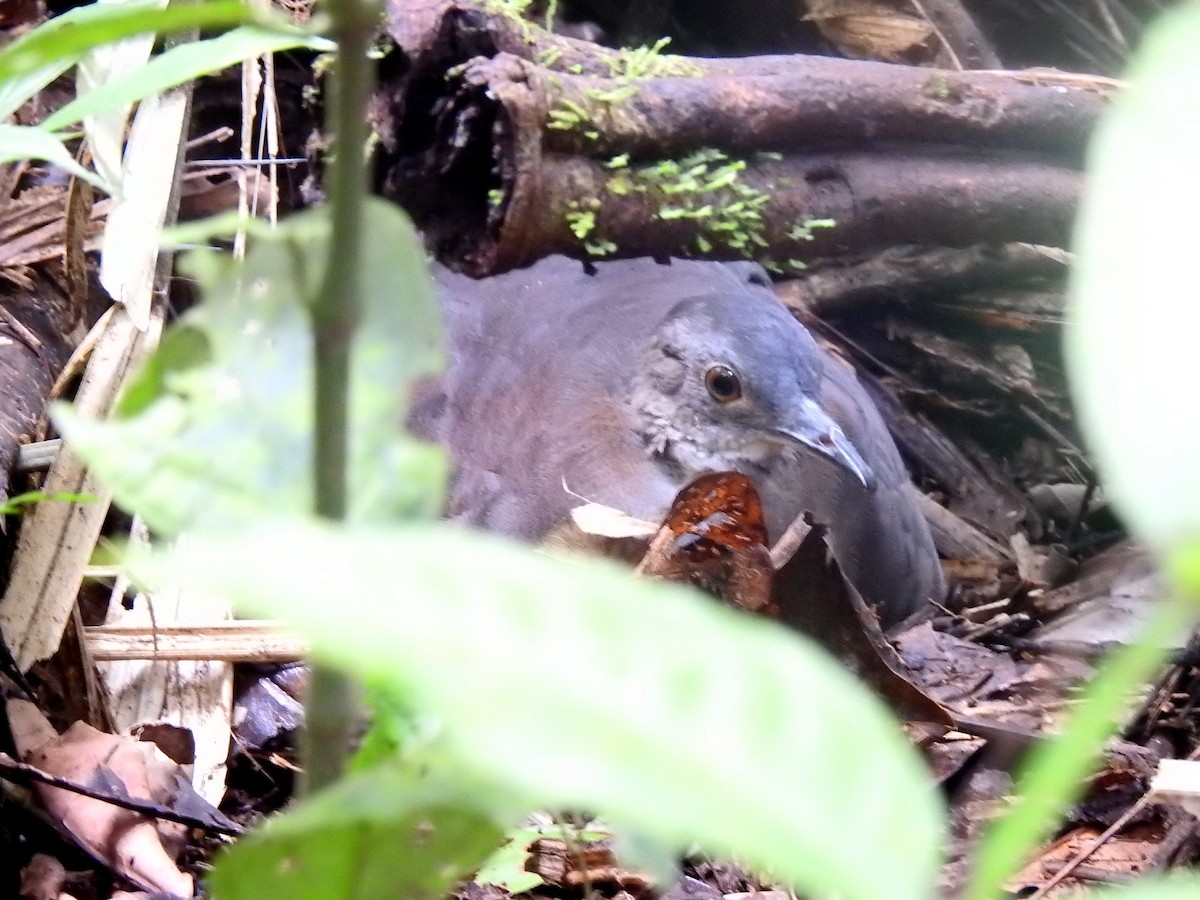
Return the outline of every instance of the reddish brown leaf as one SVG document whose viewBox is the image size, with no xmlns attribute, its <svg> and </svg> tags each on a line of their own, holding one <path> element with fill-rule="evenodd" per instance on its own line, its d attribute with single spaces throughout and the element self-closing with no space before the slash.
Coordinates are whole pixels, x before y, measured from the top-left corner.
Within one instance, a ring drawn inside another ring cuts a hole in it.
<svg viewBox="0 0 1200 900">
<path fill-rule="evenodd" d="M 678 493 L 662 526 L 653 539 L 637 571 L 650 576 L 690 583 L 726 601 L 749 611 L 770 613 L 772 568 L 767 545 L 767 533 L 758 492 L 748 477 L 735 471 L 701 475 Z"/>
</svg>

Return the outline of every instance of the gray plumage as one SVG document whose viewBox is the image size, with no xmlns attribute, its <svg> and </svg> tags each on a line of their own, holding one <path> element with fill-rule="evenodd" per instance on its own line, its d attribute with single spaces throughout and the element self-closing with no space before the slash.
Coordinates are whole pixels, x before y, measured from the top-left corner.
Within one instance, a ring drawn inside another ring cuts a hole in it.
<svg viewBox="0 0 1200 900">
<path fill-rule="evenodd" d="M 450 448 L 456 469 L 447 514 L 454 519 L 526 539 L 539 539 L 564 522 L 581 496 L 644 519 L 659 521 L 678 488 L 705 470 L 735 469 L 750 475 L 760 487 L 769 531 L 774 539 L 804 509 L 830 525 L 832 546 L 845 571 L 886 622 L 898 620 L 944 588 L 929 530 L 914 501 L 909 476 L 876 409 L 846 366 L 825 354 L 772 294 L 758 266 L 681 261 L 665 265 L 646 259 L 599 263 L 591 275 L 576 261 L 554 256 L 526 269 L 476 281 L 439 268 L 435 271 L 450 347 L 450 362 L 441 383 L 419 392 L 411 422 L 417 432 Z M 827 413 L 846 433 L 820 436 L 819 453 L 777 433 L 802 431 Z M 730 370 L 736 374 L 742 394 L 731 402 L 717 402 L 706 379 Z M 870 491 L 855 476 L 855 451 L 871 470 Z M 841 466 L 822 453 L 842 457 Z"/>
</svg>

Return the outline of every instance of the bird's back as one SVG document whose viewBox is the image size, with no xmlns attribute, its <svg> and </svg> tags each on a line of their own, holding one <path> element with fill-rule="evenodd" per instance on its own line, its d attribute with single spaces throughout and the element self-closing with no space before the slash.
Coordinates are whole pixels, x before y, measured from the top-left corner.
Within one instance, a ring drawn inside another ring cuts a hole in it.
<svg viewBox="0 0 1200 900">
<path fill-rule="evenodd" d="M 451 448 L 456 474 L 448 512 L 453 518 L 524 538 L 537 539 L 562 522 L 581 497 L 646 518 L 657 518 L 676 490 L 667 477 L 657 477 L 618 397 L 627 390 L 628 376 L 657 326 L 680 299 L 713 291 L 717 285 L 732 291 L 745 290 L 745 279 L 721 267 L 678 260 L 667 267 L 645 259 L 602 265 L 590 275 L 578 261 L 552 256 L 528 268 L 477 281 L 437 266 L 434 271 L 451 350 L 439 409 L 427 402 L 417 413 L 416 430 Z"/>
</svg>

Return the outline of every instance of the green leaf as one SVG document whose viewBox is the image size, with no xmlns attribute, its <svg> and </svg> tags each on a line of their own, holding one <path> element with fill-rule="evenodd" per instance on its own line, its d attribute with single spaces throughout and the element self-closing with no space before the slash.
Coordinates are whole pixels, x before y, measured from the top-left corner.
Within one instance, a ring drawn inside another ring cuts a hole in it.
<svg viewBox="0 0 1200 900">
<path fill-rule="evenodd" d="M 524 869 L 531 844 L 545 835 L 536 828 L 518 828 L 506 835 L 504 844 L 488 858 L 473 880 L 479 885 L 491 885 L 502 888 L 512 894 L 522 893 L 544 884 L 544 878 Z"/>
<path fill-rule="evenodd" d="M 18 77 L 14 77 L 0 82 L 0 121 L 6 120 L 12 115 L 25 103 L 55 79 L 72 66 L 76 64 L 81 54 L 72 54 L 57 60 L 51 64 Z"/>
<path fill-rule="evenodd" d="M 150 32 L 171 33 L 197 28 L 214 28 L 254 23 L 285 32 L 303 33 L 281 14 L 235 0 L 207 0 L 201 3 L 175 3 L 160 8 L 154 0 L 133 0 L 118 6 L 96 3 L 77 8 L 51 19 L 0 50 L 0 83 L 16 77 L 26 76 L 68 59 L 73 63 L 84 53 L 103 44 Z"/>
<path fill-rule="evenodd" d="M 1181 593 L 1194 597 L 1200 597 L 1200 540 L 1185 540 L 1177 543 L 1169 552 L 1164 562 L 1164 569 Z"/>
<path fill-rule="evenodd" d="M 206 300 L 179 321 L 130 387 L 118 410 L 121 417 L 107 422 L 86 421 L 61 404 L 53 412 L 64 437 L 114 493 L 117 503 L 144 516 L 154 530 L 167 534 L 202 525 L 224 525 L 261 516 L 264 510 L 304 512 L 311 508 L 312 408 L 312 342 L 307 305 L 322 280 L 330 228 L 324 209 L 293 216 L 282 228 L 253 242 L 244 266 L 215 251 L 194 252 L 183 265 L 199 284 Z M 437 514 L 446 469 L 442 451 L 407 437 L 403 430 L 411 384 L 441 366 L 439 314 L 410 222 L 394 205 L 375 200 L 366 207 L 364 317 L 353 344 L 351 380 L 351 464 L 352 514 L 360 518 L 404 518 Z"/>
<path fill-rule="evenodd" d="M 236 210 L 230 210 L 211 216 L 164 228 L 160 236 L 160 242 L 163 247 L 182 249 L 189 249 L 197 245 L 207 244 L 218 239 L 231 237 L 240 230 L 245 230 L 249 236 L 269 239 L 276 226 L 262 218 L 242 214 Z"/>
<path fill-rule="evenodd" d="M 247 25 L 212 39 L 196 41 L 179 45 L 157 56 L 144 67 L 128 76 L 109 83 L 80 97 L 56 111 L 41 123 L 41 127 L 50 130 L 62 129 L 80 121 L 86 116 L 94 115 L 169 89 L 192 79 L 221 70 L 255 56 L 302 47 L 329 52 L 337 46 L 327 39 L 293 32 L 287 33 Z"/>
<path fill-rule="evenodd" d="M 41 160 L 56 165 L 72 175 L 83 179 L 99 189 L 112 193 L 112 187 L 98 175 L 80 165 L 59 138 L 35 127 L 0 124 L 0 163 L 5 163 L 26 160 Z"/>
<path fill-rule="evenodd" d="M 1116 723 L 1128 717 L 1132 688 L 1149 680 L 1161 665 L 1174 638 L 1184 631 L 1189 621 L 1188 604 L 1173 599 L 1158 604 L 1136 640 L 1116 650 L 1089 684 L 1083 702 L 1075 707 L 1057 739 L 1039 743 L 1023 763 L 1017 782 L 1016 798 L 1006 813 L 989 825 L 980 847 L 967 898 L 985 900 L 1001 895 L 1001 884 L 1017 870 L 1051 831 L 1071 803 L 1086 788 L 1087 776 L 1099 759 L 1105 739 L 1113 733 Z"/>
<path fill-rule="evenodd" d="M 1200 7 L 1186 3 L 1159 19 L 1149 30 L 1129 72 L 1131 84 L 1117 96 L 1095 134 L 1075 239 L 1078 261 L 1072 270 L 1066 338 L 1067 363 L 1081 422 L 1111 498 L 1135 532 L 1165 555 L 1179 541 L 1200 539 L 1200 467 L 1195 466 L 1195 451 L 1200 445 L 1200 416 L 1195 413 L 1196 295 L 1193 260 L 1196 250 L 1195 212 L 1200 203 L 1200 117 L 1180 112 L 1193 109 L 1200 94 Z"/>
<path fill-rule="evenodd" d="M 996 896 L 1005 877 L 1021 864 L 1080 790 L 1104 740 L 1124 714 L 1130 691 L 1154 675 L 1174 637 L 1195 620 L 1200 591 L 1200 564 L 1195 546 L 1200 533 L 1200 474 L 1193 455 L 1200 440 L 1200 418 L 1193 413 L 1193 332 L 1187 299 L 1195 295 L 1190 259 L 1194 252 L 1193 208 L 1200 203 L 1200 171 L 1194 163 L 1200 147 L 1200 121 L 1178 112 L 1192 107 L 1200 91 L 1200 59 L 1194 52 L 1200 37 L 1200 9 L 1187 5 L 1163 17 L 1149 30 L 1131 71 L 1131 85 L 1119 95 L 1095 134 L 1075 241 L 1078 259 L 1072 271 L 1066 338 L 1067 363 L 1081 420 L 1110 492 L 1132 527 L 1166 559 L 1177 590 L 1158 606 L 1134 642 L 1116 651 L 1092 683 L 1058 739 L 1039 745 L 1021 774 L 1017 799 L 1008 814 L 994 824 L 983 841 L 968 897 L 980 899 Z"/>
<path fill-rule="evenodd" d="M 352 775 L 329 790 L 311 798 L 247 836 L 219 858 L 209 878 L 211 893 L 225 900 L 260 900 L 264 897 L 284 897 L 294 900 L 425 898 L 432 900 L 446 896 L 454 884 L 470 875 L 502 839 L 503 830 L 461 798 L 466 786 L 409 769 L 383 768 Z"/>
<path fill-rule="evenodd" d="M 391 690 L 441 717 L 447 750 L 467 779 L 485 786 L 473 794 L 480 805 L 515 795 L 527 808 L 586 808 L 614 824 L 678 847 L 697 842 L 711 852 L 726 853 L 806 890 L 835 892 L 847 899 L 924 900 L 932 894 L 942 838 L 939 798 L 919 758 L 884 705 L 815 644 L 772 624 L 730 611 L 678 586 L 641 582 L 608 563 L 554 560 L 505 542 L 442 525 L 368 529 L 280 521 L 234 538 L 195 536 L 169 566 L 182 583 L 231 598 L 244 612 L 282 617 L 311 638 L 316 659 Z M 871 848 L 871 865 L 862 865 L 863 846 Z"/>
<path fill-rule="evenodd" d="M 43 491 L 31 491 L 8 497 L 0 506 L 0 516 L 23 513 L 27 507 L 43 502 L 56 502 L 83 503 L 94 502 L 98 499 L 93 495 L 68 492 L 56 492 L 47 494 Z"/>
</svg>

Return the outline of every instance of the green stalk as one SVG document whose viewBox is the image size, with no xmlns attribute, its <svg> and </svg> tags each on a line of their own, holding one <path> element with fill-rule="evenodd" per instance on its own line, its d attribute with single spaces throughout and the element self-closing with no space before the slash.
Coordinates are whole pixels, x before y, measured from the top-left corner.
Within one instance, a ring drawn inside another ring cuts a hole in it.
<svg viewBox="0 0 1200 900">
<path fill-rule="evenodd" d="M 379 23 L 379 6 L 375 0 L 330 0 L 328 6 L 338 47 L 326 117 L 327 130 L 334 138 L 334 153 L 328 167 L 327 190 L 331 213 L 330 255 L 322 288 L 313 306 L 315 398 L 314 486 L 316 514 L 332 520 L 344 520 L 347 508 L 349 369 L 351 345 L 360 316 L 362 285 L 360 240 L 367 182 L 363 153 L 368 137 L 366 105 L 375 72 L 367 54 Z M 316 791 L 338 779 L 346 765 L 355 698 L 351 682 L 341 674 L 314 665 L 307 709 L 304 753 L 305 792 Z"/>
<path fill-rule="evenodd" d="M 1134 641 L 1114 651 L 1088 687 L 1084 700 L 1064 724 L 1059 737 L 1041 742 L 1022 767 L 1013 806 L 990 826 L 981 844 L 978 861 L 965 896 L 970 900 L 991 900 L 1002 895 L 1001 885 L 1019 869 L 1060 820 L 1063 813 L 1086 788 L 1088 774 L 1094 767 L 1106 742 L 1129 707 L 1131 693 L 1153 678 L 1167 658 L 1172 640 L 1196 618 L 1196 594 L 1177 589 L 1172 596 L 1156 605 Z"/>
</svg>

